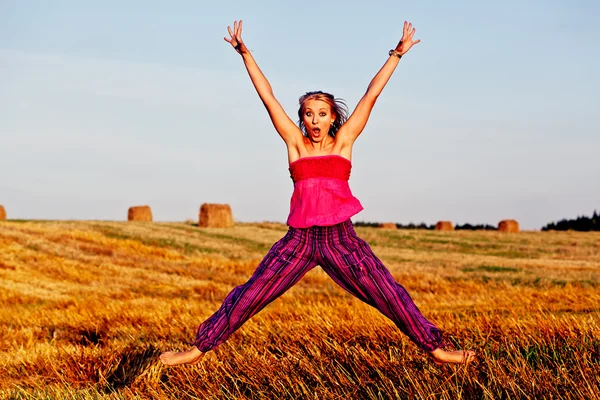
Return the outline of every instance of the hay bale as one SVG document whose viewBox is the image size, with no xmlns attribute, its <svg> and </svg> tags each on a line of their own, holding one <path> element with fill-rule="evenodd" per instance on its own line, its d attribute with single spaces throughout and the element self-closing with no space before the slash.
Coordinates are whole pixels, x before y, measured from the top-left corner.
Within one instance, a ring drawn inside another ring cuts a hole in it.
<svg viewBox="0 0 600 400">
<path fill-rule="evenodd" d="M 515 220 L 510 219 L 512 220 L 503 220 L 499 222 L 498 227 L 498 231 L 503 232 L 519 232 L 519 223 Z"/>
<path fill-rule="evenodd" d="M 205 203 L 200 206 L 199 221 L 198 227 L 209 227 L 228 228 L 233 226 L 233 220 L 231 208 L 228 204 L 211 204 Z"/>
<path fill-rule="evenodd" d="M 451 221 L 438 221 L 436 224 L 434 229 L 436 230 L 443 231 L 453 231 L 454 229 L 454 227 Z"/>
<path fill-rule="evenodd" d="M 5 209 L 1 204 L 0 206 L 0 220 L 6 220 L 6 213 Z"/>
<path fill-rule="evenodd" d="M 397 229 L 397 227 L 396 223 L 390 222 L 386 223 L 381 223 L 379 224 L 379 228 L 386 229 Z"/>
<path fill-rule="evenodd" d="M 152 214 L 151 210 L 149 206 L 145 205 L 146 206 L 138 206 L 130 207 L 128 211 L 128 221 L 152 221 Z"/>
</svg>

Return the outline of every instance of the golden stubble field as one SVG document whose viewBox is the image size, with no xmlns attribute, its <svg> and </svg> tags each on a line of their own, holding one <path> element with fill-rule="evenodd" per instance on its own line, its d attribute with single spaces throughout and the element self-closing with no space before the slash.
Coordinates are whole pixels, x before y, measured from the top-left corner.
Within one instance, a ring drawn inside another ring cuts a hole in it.
<svg viewBox="0 0 600 400">
<path fill-rule="evenodd" d="M 552 232 L 524 232 L 514 235 L 488 231 L 464 232 L 411 231 L 357 228 L 430 320 L 438 324 L 457 348 L 476 349 L 479 359 L 469 366 L 436 366 L 384 317 L 338 288 L 318 267 L 309 273 L 299 284 L 248 322 L 224 344 L 205 356 L 197 366 L 165 367 L 156 360 L 160 351 L 187 348 L 198 324 L 214 312 L 230 289 L 245 282 L 269 247 L 286 233 L 286 226 L 275 224 L 237 224 L 231 229 L 200 228 L 182 223 L 132 223 L 97 221 L 0 221 L 0 398 L 85 399 L 157 398 L 208 399 L 348 399 L 565 398 L 584 399 L 597 398 L 600 388 L 600 233 Z"/>
</svg>

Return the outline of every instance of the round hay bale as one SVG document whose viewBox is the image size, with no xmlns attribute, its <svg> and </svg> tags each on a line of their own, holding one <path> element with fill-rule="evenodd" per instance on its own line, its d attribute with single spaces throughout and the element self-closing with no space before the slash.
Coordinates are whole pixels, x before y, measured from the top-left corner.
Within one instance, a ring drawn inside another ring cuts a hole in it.
<svg viewBox="0 0 600 400">
<path fill-rule="evenodd" d="M 130 207 L 128 211 L 128 221 L 153 221 L 151 210 L 149 206 L 145 205 L 146 206 L 138 206 Z"/>
<path fill-rule="evenodd" d="M 0 206 L 0 220 L 6 220 L 6 213 L 5 209 L 1 204 Z"/>
<path fill-rule="evenodd" d="M 519 223 L 515 220 L 510 219 L 512 220 L 503 220 L 499 222 L 498 227 L 498 231 L 503 232 L 519 232 Z"/>
<path fill-rule="evenodd" d="M 386 229 L 397 229 L 397 225 L 395 223 L 391 222 L 386 222 L 388 223 L 381 223 L 379 224 L 379 228 Z"/>
<path fill-rule="evenodd" d="M 228 204 L 211 204 L 205 203 L 201 205 L 199 215 L 199 227 L 209 227 L 228 228 L 233 226 L 233 220 L 231 208 Z"/>
<path fill-rule="evenodd" d="M 451 221 L 438 221 L 436 224 L 434 229 L 436 230 L 443 231 L 453 231 L 454 229 L 454 227 Z"/>
</svg>

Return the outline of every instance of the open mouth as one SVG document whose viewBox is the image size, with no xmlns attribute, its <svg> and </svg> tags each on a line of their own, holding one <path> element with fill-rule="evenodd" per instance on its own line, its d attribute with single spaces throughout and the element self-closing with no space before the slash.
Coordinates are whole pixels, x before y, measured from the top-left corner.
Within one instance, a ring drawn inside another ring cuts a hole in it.
<svg viewBox="0 0 600 400">
<path fill-rule="evenodd" d="M 319 135 L 320 137 L 320 128 L 313 128 L 313 132 L 314 136 L 318 137 Z"/>
</svg>

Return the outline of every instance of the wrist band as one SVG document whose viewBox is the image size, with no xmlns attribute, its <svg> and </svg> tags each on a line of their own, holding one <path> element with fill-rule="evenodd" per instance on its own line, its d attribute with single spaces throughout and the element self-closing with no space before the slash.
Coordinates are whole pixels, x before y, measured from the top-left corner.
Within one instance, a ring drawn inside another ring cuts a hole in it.
<svg viewBox="0 0 600 400">
<path fill-rule="evenodd" d="M 401 54 L 395 50 L 393 49 L 389 51 L 389 56 L 395 56 L 399 58 L 399 60 L 402 56 L 402 54 Z"/>
</svg>

